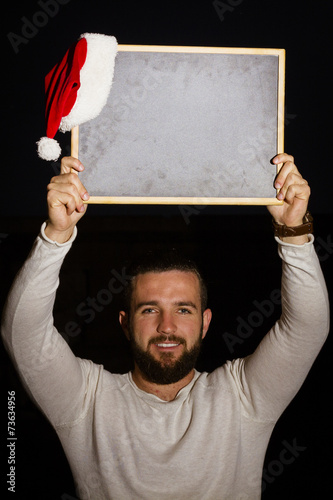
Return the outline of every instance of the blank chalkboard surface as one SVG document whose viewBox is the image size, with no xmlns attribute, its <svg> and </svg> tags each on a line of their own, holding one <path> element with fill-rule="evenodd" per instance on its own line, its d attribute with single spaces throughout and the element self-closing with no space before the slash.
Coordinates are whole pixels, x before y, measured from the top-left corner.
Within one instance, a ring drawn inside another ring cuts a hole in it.
<svg viewBox="0 0 333 500">
<path fill-rule="evenodd" d="M 277 169 L 269 162 L 275 154 L 283 151 L 284 105 L 284 71 L 285 53 L 283 49 L 263 49 L 139 46 L 119 45 L 115 65 L 113 84 L 107 103 L 98 117 L 72 130 L 72 154 L 80 159 L 86 168 L 80 177 L 91 196 L 90 203 L 221 204 L 279 204 L 273 184 Z"/>
</svg>

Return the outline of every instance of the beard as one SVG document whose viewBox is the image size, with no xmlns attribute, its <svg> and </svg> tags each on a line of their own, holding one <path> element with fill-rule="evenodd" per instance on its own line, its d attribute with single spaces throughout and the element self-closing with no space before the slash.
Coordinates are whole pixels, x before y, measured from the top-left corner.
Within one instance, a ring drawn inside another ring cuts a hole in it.
<svg viewBox="0 0 333 500">
<path fill-rule="evenodd" d="M 143 377 L 150 382 L 161 385 L 165 385 L 175 383 L 187 376 L 194 368 L 201 350 L 202 340 L 202 326 L 199 336 L 191 349 L 187 349 L 185 340 L 174 335 L 168 336 L 169 341 L 178 343 L 184 346 L 184 350 L 180 357 L 175 359 L 173 352 L 162 352 L 158 361 L 149 351 L 149 345 L 166 341 L 165 336 L 156 337 L 149 340 L 147 350 L 143 350 L 136 342 L 133 331 L 130 331 L 130 342 L 131 350 L 134 360 L 141 372 Z"/>
</svg>

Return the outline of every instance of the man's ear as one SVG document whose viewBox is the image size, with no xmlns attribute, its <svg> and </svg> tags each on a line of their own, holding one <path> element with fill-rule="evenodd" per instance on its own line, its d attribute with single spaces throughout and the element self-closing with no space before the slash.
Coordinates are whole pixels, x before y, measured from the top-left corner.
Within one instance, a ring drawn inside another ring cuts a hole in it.
<svg viewBox="0 0 333 500">
<path fill-rule="evenodd" d="M 124 311 L 120 311 L 119 314 L 119 321 L 123 331 L 128 340 L 129 340 L 130 336 L 129 337 L 128 319 L 128 314 Z"/>
<path fill-rule="evenodd" d="M 212 317 L 212 310 L 207 308 L 204 312 L 203 315 L 203 331 L 202 338 L 204 338 L 208 330 Z"/>
</svg>

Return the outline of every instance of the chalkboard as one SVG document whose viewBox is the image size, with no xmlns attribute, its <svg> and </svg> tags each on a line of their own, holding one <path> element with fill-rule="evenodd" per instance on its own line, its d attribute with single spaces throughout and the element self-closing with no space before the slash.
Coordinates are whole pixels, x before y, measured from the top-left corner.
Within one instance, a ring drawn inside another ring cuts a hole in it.
<svg viewBox="0 0 333 500">
<path fill-rule="evenodd" d="M 113 84 L 107 103 L 98 117 L 72 130 L 72 155 L 78 157 L 85 166 L 85 172 L 78 174 L 91 196 L 90 203 L 161 204 L 239 204 L 258 205 L 279 204 L 273 184 L 278 169 L 269 162 L 276 153 L 283 152 L 285 50 L 279 49 L 225 48 L 119 45 L 115 65 Z"/>
</svg>

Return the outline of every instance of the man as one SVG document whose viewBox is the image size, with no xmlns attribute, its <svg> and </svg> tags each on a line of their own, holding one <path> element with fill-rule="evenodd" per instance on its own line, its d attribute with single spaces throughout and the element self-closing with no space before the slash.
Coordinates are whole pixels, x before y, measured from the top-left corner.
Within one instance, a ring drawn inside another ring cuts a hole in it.
<svg viewBox="0 0 333 500">
<path fill-rule="evenodd" d="M 212 314 L 206 306 L 204 286 L 195 268 L 190 264 L 142 267 L 130 283 L 128 309 L 120 312 L 120 323 L 132 345 L 135 363 L 133 372 L 122 375 L 112 374 L 90 361 L 76 358 L 53 325 L 52 310 L 62 262 L 75 237 L 76 225 L 87 209 L 83 202 L 90 197 L 79 179 L 71 170 L 81 171 L 84 167 L 76 158 L 63 158 L 60 175 L 52 179 L 48 187 L 49 217 L 10 293 L 3 321 L 3 338 L 26 387 L 56 430 L 69 461 L 80 499 L 209 500 L 254 500 L 260 498 L 262 467 L 269 438 L 276 422 L 302 384 L 328 333 L 328 300 L 325 284 L 313 246 L 313 236 L 305 234 L 277 238 L 280 257 L 283 261 L 282 292 L 282 316 L 263 339 L 254 353 L 245 358 L 228 362 L 210 374 L 197 372 L 194 366 L 201 342 L 208 329 Z M 284 163 L 274 182 L 283 205 L 268 207 L 277 225 L 294 228 L 302 225 L 307 210 L 310 188 L 295 166 L 293 157 L 283 153 L 273 158 L 273 164 Z"/>
</svg>

